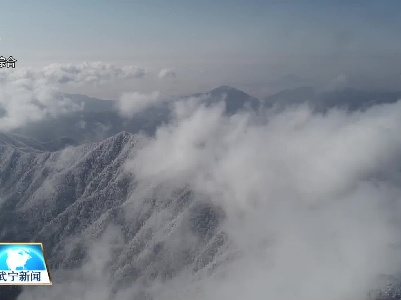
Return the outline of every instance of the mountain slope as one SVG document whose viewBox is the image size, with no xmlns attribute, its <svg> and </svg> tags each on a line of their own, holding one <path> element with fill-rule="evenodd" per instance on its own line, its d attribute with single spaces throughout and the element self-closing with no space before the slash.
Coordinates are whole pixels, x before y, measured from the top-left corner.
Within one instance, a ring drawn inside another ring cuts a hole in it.
<svg viewBox="0 0 401 300">
<path fill-rule="evenodd" d="M 123 165 L 141 142 L 125 131 L 98 143 L 66 148 L 61 151 L 51 152 L 23 149 L 5 143 L 0 146 L 0 191 L 1 207 L 0 214 L 0 240 L 15 241 L 40 241 L 44 243 L 51 269 L 68 269 L 80 266 L 85 260 L 88 242 L 99 237 L 112 225 L 118 226 L 122 233 L 123 242 L 115 249 L 113 261 L 109 267 L 112 277 L 113 286 L 117 288 L 136 281 L 149 282 L 155 279 L 166 280 L 175 276 L 181 271 L 189 268 L 195 274 L 206 268 L 214 268 L 218 262 L 217 258 L 226 244 L 225 234 L 219 229 L 219 223 L 224 216 L 221 211 L 206 200 L 196 200 L 196 195 L 186 188 L 167 192 L 161 187 L 154 187 L 148 194 L 136 196 L 137 191 L 135 175 L 124 172 Z M 180 248 L 174 245 L 180 240 Z"/>
</svg>

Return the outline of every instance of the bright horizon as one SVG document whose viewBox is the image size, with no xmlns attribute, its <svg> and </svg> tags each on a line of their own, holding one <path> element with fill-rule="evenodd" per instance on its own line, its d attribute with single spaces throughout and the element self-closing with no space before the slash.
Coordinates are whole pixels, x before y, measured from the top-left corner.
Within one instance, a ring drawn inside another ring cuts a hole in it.
<svg viewBox="0 0 401 300">
<path fill-rule="evenodd" d="M 226 0 L 215 1 L 173 0 L 168 2 L 159 0 L 147 1 L 74 1 L 68 2 L 47 0 L 38 2 L 3 0 L 2 5 L 8 8 L 0 20 L 0 55 L 15 57 L 18 69 L 29 67 L 38 68 L 55 63 L 79 65 L 84 62 L 105 62 L 121 67 L 134 66 L 145 69 L 150 76 L 145 76 L 140 80 L 125 80 L 101 87 L 88 85 L 71 91 L 84 93 L 102 98 L 117 98 L 121 91 L 150 92 L 154 90 L 160 90 L 170 94 L 181 94 L 205 90 L 225 84 L 234 86 L 256 96 L 262 97 L 283 88 L 299 85 L 331 87 L 342 86 L 375 89 L 401 89 L 401 41 L 399 37 L 401 3 L 397 1 L 307 1 L 302 4 L 298 1 Z M 157 80 L 162 69 L 166 76 L 161 76 L 164 80 Z"/>
</svg>

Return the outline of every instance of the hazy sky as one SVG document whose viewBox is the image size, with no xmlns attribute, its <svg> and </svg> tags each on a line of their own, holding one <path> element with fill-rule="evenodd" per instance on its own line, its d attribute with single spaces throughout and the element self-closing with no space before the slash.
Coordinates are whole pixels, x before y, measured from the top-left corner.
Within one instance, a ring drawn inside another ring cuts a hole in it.
<svg viewBox="0 0 401 300">
<path fill-rule="evenodd" d="M 233 84 L 238 86 L 259 88 L 272 86 L 271 81 L 288 74 L 294 74 L 303 79 L 321 80 L 335 83 L 338 78 L 359 86 L 401 88 L 401 42 L 399 38 L 401 31 L 401 2 L 397 0 L 375 1 L 304 1 L 234 0 L 185 0 L 107 1 L 103 0 L 73 1 L 43 0 L 39 1 L 1 0 L 3 11 L 0 20 L 0 55 L 6 56 L 13 55 L 18 61 L 18 67 L 41 66 L 52 63 L 79 63 L 83 61 L 102 61 L 122 65 L 133 65 L 153 69 L 169 68 L 175 70 L 178 81 L 192 80 L 198 87 L 214 84 Z"/>
</svg>

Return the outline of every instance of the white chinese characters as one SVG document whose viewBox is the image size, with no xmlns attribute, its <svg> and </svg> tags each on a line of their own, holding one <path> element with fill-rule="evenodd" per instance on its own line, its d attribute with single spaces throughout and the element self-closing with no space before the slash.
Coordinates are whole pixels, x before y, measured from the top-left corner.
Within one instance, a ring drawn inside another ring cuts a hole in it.
<svg viewBox="0 0 401 300">
<path fill-rule="evenodd" d="M 15 63 L 18 61 L 11 56 L 10 56 L 7 58 L 3 56 L 0 56 L 0 68 L 15 68 Z"/>
</svg>

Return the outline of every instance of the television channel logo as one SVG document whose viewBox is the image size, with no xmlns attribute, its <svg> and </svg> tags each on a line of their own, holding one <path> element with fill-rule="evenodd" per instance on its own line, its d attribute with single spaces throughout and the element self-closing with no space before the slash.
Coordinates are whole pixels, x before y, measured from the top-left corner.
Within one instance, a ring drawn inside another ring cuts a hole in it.
<svg viewBox="0 0 401 300">
<path fill-rule="evenodd" d="M 42 243 L 0 243 L 0 285 L 52 285 L 50 274 L 48 268 Z"/>
</svg>

